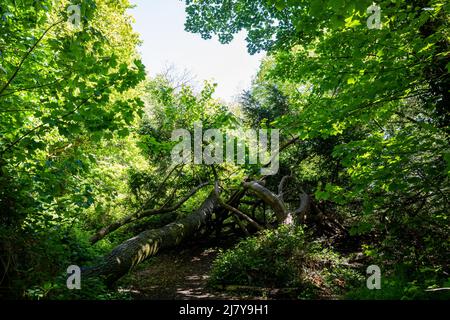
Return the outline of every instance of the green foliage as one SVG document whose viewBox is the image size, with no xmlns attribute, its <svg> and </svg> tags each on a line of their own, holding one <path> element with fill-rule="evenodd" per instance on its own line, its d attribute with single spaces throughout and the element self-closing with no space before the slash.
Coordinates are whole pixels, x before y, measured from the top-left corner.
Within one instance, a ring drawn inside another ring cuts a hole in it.
<svg viewBox="0 0 450 320">
<path fill-rule="evenodd" d="M 253 237 L 248 238 L 240 242 L 235 248 L 221 252 L 213 264 L 210 281 L 214 285 L 242 285 L 278 288 L 299 287 L 299 297 L 306 298 L 317 297 L 322 294 L 330 294 L 342 292 L 342 289 L 361 284 L 361 276 L 355 271 L 343 265 L 344 260 L 339 255 L 321 247 L 318 243 L 314 243 L 305 233 L 304 229 L 300 227 L 293 228 L 286 225 L 274 230 L 267 230 Z"/>
<path fill-rule="evenodd" d="M 450 279 L 440 279 L 439 270 L 429 270 L 426 268 L 416 271 L 411 268 L 404 265 L 397 265 L 394 271 L 386 277 L 381 277 L 381 290 L 370 290 L 365 286 L 354 288 L 344 295 L 347 299 L 364 300 L 448 300 L 450 296 L 448 290 L 442 290 L 432 291 L 433 289 L 446 288 L 450 283 Z"/>
<path fill-rule="evenodd" d="M 382 29 L 368 29 L 366 23 L 369 14 L 365 11 L 373 1 L 311 1 L 307 0 L 289 1 L 246 0 L 230 1 L 187 1 L 187 31 L 198 33 L 207 38 L 217 35 L 220 41 L 228 43 L 240 29 L 248 32 L 247 40 L 250 53 L 267 50 L 269 56 L 263 64 L 254 87 L 255 92 L 265 83 L 277 85 L 288 104 L 286 116 L 277 116 L 272 123 L 290 134 L 299 136 L 301 140 L 296 151 L 283 156 L 283 165 L 295 172 L 312 159 L 325 167 L 319 175 L 301 173 L 299 181 L 325 206 L 334 212 L 340 212 L 350 225 L 352 234 L 377 236 L 373 244 L 384 258 L 393 264 L 404 262 L 417 266 L 440 267 L 440 274 L 448 273 L 449 208 L 448 141 L 450 94 L 448 16 L 450 7 L 448 2 L 438 0 L 420 1 L 376 1 L 382 12 Z M 262 107 L 252 112 L 257 119 L 264 111 L 265 96 L 253 96 L 244 103 Z"/>
<path fill-rule="evenodd" d="M 240 100 L 240 104 L 245 114 L 246 120 L 250 122 L 251 126 L 258 129 L 263 125 L 270 126 L 276 119 L 285 115 L 289 109 L 289 105 L 286 97 L 276 84 L 265 83 L 261 84 L 255 82 L 251 91 L 244 92 L 241 96 Z"/>
<path fill-rule="evenodd" d="M 304 228 L 269 230 L 241 242 L 236 248 L 222 253 L 214 263 L 211 280 L 215 284 L 302 287 L 301 298 L 337 294 L 358 286 L 347 295 L 351 298 L 418 299 L 441 297 L 425 290 L 448 285 L 449 238 L 448 207 L 450 152 L 448 141 L 450 96 L 449 3 L 441 0 L 377 1 L 382 10 L 382 29 L 367 29 L 367 8 L 373 0 L 186 0 L 186 30 L 227 43 L 241 30 L 247 31 L 248 52 L 268 51 L 251 88 L 243 93 L 238 106 L 229 107 L 212 98 L 216 84 L 206 82 L 198 93 L 187 83 L 176 83 L 166 75 L 144 81 L 146 72 L 135 49 L 139 42 L 126 11 L 130 1 L 86 0 L 81 3 L 81 28 L 67 24 L 69 1 L 3 0 L 0 9 L 0 230 L 1 294 L 30 299 L 104 299 L 127 298 L 127 294 L 113 294 L 99 282 L 87 283 L 84 292 L 66 292 L 62 275 L 69 264 L 85 265 L 128 236 L 147 228 L 159 227 L 193 211 L 210 190 L 201 190 L 171 215 L 147 217 L 140 225 L 130 225 L 92 247 L 88 241 L 93 232 L 139 209 L 167 207 L 200 183 L 214 179 L 209 166 L 189 165 L 171 167 L 172 131 L 181 128 L 193 131 L 194 123 L 201 121 L 204 130 L 216 127 L 224 131 L 238 127 L 281 127 L 282 143 L 296 135 L 300 140 L 282 152 L 279 175 L 267 179 L 267 187 L 275 191 L 282 176 L 292 175 L 293 196 L 301 188 L 311 195 L 319 208 L 341 220 L 352 236 L 361 237 L 364 254 L 386 269 L 382 291 L 366 291 L 359 274 L 345 265 L 345 259 L 306 236 Z M 216 168 L 225 198 L 259 167 L 224 164 Z M 254 208 L 255 218 L 262 218 L 262 210 Z M 286 196 L 288 208 L 298 206 Z M 248 210 L 253 202 L 241 205 Z"/>
<path fill-rule="evenodd" d="M 282 287 L 292 285 L 296 280 L 296 269 L 293 263 L 289 263 L 289 259 L 293 257 L 294 251 L 302 252 L 307 251 L 304 231 L 300 228 L 296 230 L 291 230 L 287 228 L 282 228 L 278 230 L 265 231 L 259 236 L 251 237 L 242 241 L 233 249 L 221 253 L 214 263 L 211 274 L 211 280 L 213 283 L 231 285 L 239 284 L 242 285 L 277 286 Z"/>
<path fill-rule="evenodd" d="M 89 242 L 89 234 L 81 231 L 80 225 L 69 226 L 66 224 L 62 224 L 58 226 L 48 227 L 42 230 L 26 231 L 19 235 L 3 227 L 0 230 L 0 242 L 5 250 L 3 254 L 8 260 L 8 275 L 9 285 L 15 289 L 15 292 L 10 293 L 9 298 L 19 298 L 23 292 L 25 298 L 45 298 L 50 291 L 54 288 L 54 284 L 51 279 L 58 274 L 64 274 L 68 266 L 74 264 L 81 265 L 85 264 L 106 251 L 102 248 L 94 249 Z"/>
<path fill-rule="evenodd" d="M 42 285 L 33 287 L 26 290 L 25 297 L 31 300 L 93 300 L 131 300 L 130 294 L 128 292 L 119 290 L 115 291 L 107 288 L 104 282 L 100 279 L 88 279 L 82 282 L 82 290 L 68 290 L 65 283 L 66 279 L 65 277 L 58 277 L 55 282 L 47 282 Z"/>
<path fill-rule="evenodd" d="M 49 280 L 72 264 L 83 264 L 105 251 L 93 250 L 88 241 L 88 231 L 116 218 L 120 210 L 133 208 L 133 202 L 127 195 L 127 186 L 121 182 L 126 174 L 125 164 L 132 158 L 136 167 L 144 166 L 139 160 L 139 152 L 132 137 L 128 137 L 136 120 L 143 112 L 143 104 L 134 88 L 145 78 L 144 68 L 135 49 L 140 40 L 132 30 L 126 11 L 130 6 L 127 0 L 113 2 L 100 0 L 84 1 L 81 5 L 81 28 L 69 26 L 67 12 L 70 1 L 13 1 L 5 0 L 0 7 L 0 152 L 0 248 L 0 259 L 6 271 L 2 274 L 1 293 L 13 297 L 30 297 L 26 290 L 36 285 L 38 290 L 30 296 L 44 298 L 52 287 Z M 125 143 L 131 143 L 132 147 L 122 150 Z"/>
</svg>

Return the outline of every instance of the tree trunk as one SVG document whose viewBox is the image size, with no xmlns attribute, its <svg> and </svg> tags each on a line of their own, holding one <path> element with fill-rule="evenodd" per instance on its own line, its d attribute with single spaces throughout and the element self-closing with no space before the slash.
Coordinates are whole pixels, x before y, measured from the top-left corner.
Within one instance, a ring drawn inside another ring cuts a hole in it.
<svg viewBox="0 0 450 320">
<path fill-rule="evenodd" d="M 220 205 L 213 191 L 209 196 L 195 213 L 167 225 L 159 229 L 147 230 L 117 246 L 111 253 L 103 258 L 100 264 L 94 267 L 84 269 L 82 273 L 83 277 L 104 277 L 107 283 L 112 284 L 123 276 L 141 262 L 151 256 L 155 255 L 159 250 L 167 248 L 173 247 L 190 238 L 204 226 L 207 219 Z"/>
<path fill-rule="evenodd" d="M 128 216 L 101 229 L 90 239 L 92 245 L 94 244 L 102 239 L 107 235 L 127 224 L 135 221 L 142 218 L 154 215 L 168 213 L 176 211 L 180 207 L 201 189 L 210 183 L 206 182 L 194 188 L 184 197 L 180 201 L 174 205 L 170 207 L 164 207 L 157 209 L 150 209 L 141 211 Z"/>
<path fill-rule="evenodd" d="M 257 182 L 254 181 L 250 182 L 244 182 L 244 188 L 249 189 L 257 196 L 272 208 L 275 213 L 277 217 L 278 222 L 281 224 L 285 223 L 288 216 L 288 211 L 283 201 L 280 200 L 276 195 L 266 188 Z"/>
</svg>

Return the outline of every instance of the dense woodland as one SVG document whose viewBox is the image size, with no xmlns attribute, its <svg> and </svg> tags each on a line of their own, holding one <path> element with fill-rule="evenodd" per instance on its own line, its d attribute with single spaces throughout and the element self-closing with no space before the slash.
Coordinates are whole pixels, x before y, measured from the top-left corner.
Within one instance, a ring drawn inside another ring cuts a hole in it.
<svg viewBox="0 0 450 320">
<path fill-rule="evenodd" d="M 231 242 L 217 254 L 211 266 L 207 285 L 216 292 L 232 290 L 238 295 L 266 296 L 265 288 L 278 289 L 285 299 L 449 299 L 449 271 L 450 75 L 450 2 L 443 0 L 379 0 L 382 28 L 367 28 L 369 0 L 186 0 L 186 31 L 201 35 L 205 40 L 229 43 L 237 32 L 246 31 L 249 53 L 267 52 L 251 87 L 241 94 L 236 104 L 227 104 L 214 98 L 215 83 L 194 84 L 174 70 L 149 78 L 137 52 L 140 36 L 133 31 L 129 0 L 82 0 L 80 25 L 70 24 L 69 0 L 1 0 L 0 11 L 0 298 L 4 299 L 134 299 L 125 288 L 136 269 L 155 266 L 160 253 L 202 243 L 214 245 L 220 239 Z M 277 175 L 261 175 L 262 164 L 172 164 L 172 131 L 182 128 L 193 131 L 195 122 L 201 122 L 204 129 L 280 129 L 280 167 Z M 377 264 L 381 270 L 381 290 L 369 290 L 366 286 L 366 267 Z M 67 290 L 67 266 L 81 266 L 82 290 Z"/>
</svg>

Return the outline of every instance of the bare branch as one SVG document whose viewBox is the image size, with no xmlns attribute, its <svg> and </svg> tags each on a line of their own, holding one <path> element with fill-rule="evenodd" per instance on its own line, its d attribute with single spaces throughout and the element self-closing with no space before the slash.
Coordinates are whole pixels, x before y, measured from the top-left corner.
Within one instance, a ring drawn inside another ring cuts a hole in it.
<svg viewBox="0 0 450 320">
<path fill-rule="evenodd" d="M 258 230 L 263 230 L 263 227 L 261 226 L 251 218 L 250 217 L 239 210 L 230 205 L 226 203 L 220 198 L 219 191 L 219 185 L 217 180 L 216 179 L 214 191 L 220 205 L 234 214 L 239 218 L 241 218 L 245 220 L 251 225 Z"/>
<path fill-rule="evenodd" d="M 284 197 L 283 190 L 286 183 L 289 179 L 292 179 L 292 176 L 290 175 L 288 176 L 284 176 L 281 180 L 278 187 L 278 198 L 282 201 L 284 201 Z"/>
<path fill-rule="evenodd" d="M 278 223 L 285 223 L 285 221 L 288 216 L 288 212 L 284 204 L 284 202 L 279 199 L 276 195 L 256 181 L 251 182 L 244 182 L 244 187 L 251 190 L 257 196 L 267 204 L 272 207 L 277 217 Z"/>
<path fill-rule="evenodd" d="M 181 206 L 201 189 L 211 183 L 205 182 L 194 188 L 184 197 L 180 201 L 174 205 L 170 207 L 162 207 L 158 209 L 151 209 L 147 210 L 139 211 L 124 218 L 98 231 L 90 240 L 92 244 L 96 243 L 110 233 L 127 224 L 133 222 L 142 218 L 154 215 L 168 213 L 176 211 Z"/>
<path fill-rule="evenodd" d="M 424 290 L 427 292 L 433 292 L 446 291 L 450 291 L 450 287 L 446 287 L 442 288 L 437 288 Z"/>
<path fill-rule="evenodd" d="M 304 215 L 308 213 L 310 209 L 311 201 L 309 195 L 302 190 L 302 193 L 300 197 L 300 207 L 293 212 L 293 215 L 296 216 Z"/>
</svg>

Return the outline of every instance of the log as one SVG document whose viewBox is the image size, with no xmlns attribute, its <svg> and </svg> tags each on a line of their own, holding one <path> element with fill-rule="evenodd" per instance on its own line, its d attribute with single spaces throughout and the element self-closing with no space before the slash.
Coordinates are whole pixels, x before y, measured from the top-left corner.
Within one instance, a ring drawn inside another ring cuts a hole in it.
<svg viewBox="0 0 450 320">
<path fill-rule="evenodd" d="M 271 207 L 274 211 L 278 221 L 281 224 L 285 222 L 288 217 L 288 212 L 283 202 L 274 194 L 269 190 L 257 182 L 253 181 L 251 182 L 244 182 L 243 184 L 245 188 L 251 190 L 255 194 L 263 201 Z"/>
<path fill-rule="evenodd" d="M 147 230 L 117 246 L 95 266 L 82 268 L 82 274 L 83 278 L 96 277 L 104 278 L 107 284 L 112 284 L 125 275 L 141 262 L 157 253 L 162 249 L 170 248 L 176 246 L 194 236 L 207 222 L 215 211 L 221 216 L 228 210 L 222 207 L 214 191 L 213 191 L 195 213 L 167 225 L 159 229 Z M 288 214 L 283 202 L 265 188 L 255 182 L 243 182 L 247 189 L 251 189 L 259 195 L 263 201 L 267 201 L 278 215 L 279 221 L 285 221 Z M 246 192 L 245 189 L 236 191 L 227 203 L 235 208 Z M 107 230 L 99 233 L 96 237 L 91 240 L 95 241 L 121 226 L 118 224 Z M 286 148 L 299 139 L 295 138 L 282 147 L 280 151 Z M 136 217 L 128 217 L 123 222 L 127 223 Z M 273 204 L 274 200 L 273 196 L 277 199 Z M 162 213 L 159 209 L 157 213 Z"/>
<path fill-rule="evenodd" d="M 127 224 L 143 218 L 155 215 L 174 212 L 179 208 L 194 195 L 201 189 L 209 184 L 209 182 L 201 184 L 193 189 L 184 197 L 177 203 L 169 207 L 164 207 L 157 209 L 150 209 L 135 213 L 128 216 L 105 227 L 98 231 L 90 240 L 91 244 L 94 244 L 102 239 L 109 234 L 123 226 Z"/>
<path fill-rule="evenodd" d="M 221 207 L 213 191 L 202 204 L 194 213 L 159 229 L 147 230 L 117 246 L 112 252 L 103 258 L 98 265 L 82 269 L 82 278 L 97 277 L 104 278 L 107 284 L 112 284 L 130 271 L 137 265 L 146 259 L 154 255 L 162 249 L 170 248 L 176 246 L 194 236 L 205 224 L 207 220 L 216 209 Z"/>
</svg>

